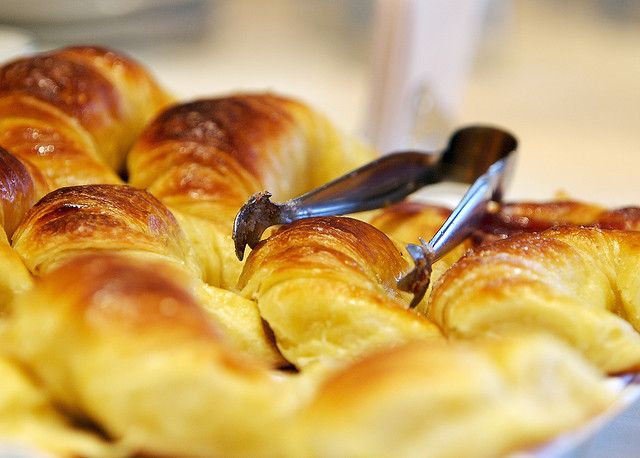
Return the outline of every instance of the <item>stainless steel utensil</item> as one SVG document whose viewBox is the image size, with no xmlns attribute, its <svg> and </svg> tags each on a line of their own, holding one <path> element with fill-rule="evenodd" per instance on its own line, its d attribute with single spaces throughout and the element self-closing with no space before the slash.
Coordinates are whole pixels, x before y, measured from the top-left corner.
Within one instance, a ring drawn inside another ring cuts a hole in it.
<svg viewBox="0 0 640 458">
<path fill-rule="evenodd" d="M 515 162 L 517 142 L 513 137 L 513 142 L 506 145 L 504 151 L 506 155 L 491 165 L 485 174 L 481 175 L 471 186 L 459 203 L 431 240 L 427 244 L 421 238 L 420 245 L 411 244 L 407 245 L 407 250 L 414 260 L 415 268 L 398 281 L 398 287 L 415 295 L 409 307 L 415 307 L 422 299 L 429 285 L 432 264 L 473 233 L 479 222 L 488 210 L 489 202 L 501 202 L 504 189 L 510 176 Z"/>
<path fill-rule="evenodd" d="M 234 220 L 233 235 L 237 257 L 242 260 L 247 243 L 252 249 L 258 243 L 263 233 L 268 227 L 314 216 L 340 215 L 380 208 L 399 201 L 424 186 L 444 181 L 454 181 L 471 184 L 488 169 L 490 165 L 509 155 L 516 147 L 517 141 L 510 133 L 498 128 L 487 126 L 469 126 L 456 131 L 451 137 L 447 146 L 440 154 L 412 151 L 399 152 L 384 156 L 301 196 L 280 204 L 271 202 L 269 192 L 256 193 L 240 210 Z M 425 252 L 419 247 L 410 250 L 415 261 L 422 262 L 425 258 L 416 251 Z M 416 282 L 404 277 L 402 285 L 412 291 L 417 288 Z M 418 272 L 412 270 L 415 281 Z"/>
</svg>

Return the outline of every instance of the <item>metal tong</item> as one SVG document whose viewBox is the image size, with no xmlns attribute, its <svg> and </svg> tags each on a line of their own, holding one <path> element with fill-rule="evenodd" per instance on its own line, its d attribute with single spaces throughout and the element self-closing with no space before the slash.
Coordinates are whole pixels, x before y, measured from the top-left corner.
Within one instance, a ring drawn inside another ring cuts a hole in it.
<svg viewBox="0 0 640 458">
<path fill-rule="evenodd" d="M 517 141 L 513 135 L 501 129 L 487 126 L 468 126 L 453 133 L 446 148 L 439 154 L 414 151 L 397 152 L 384 156 L 365 165 L 316 189 L 283 203 L 270 202 L 271 193 L 265 192 L 257 193 L 241 208 L 235 218 L 233 232 L 236 254 L 239 259 L 243 258 L 246 244 L 253 248 L 259 242 L 263 233 L 268 227 L 310 217 L 319 216 L 341 215 L 380 208 L 399 201 L 424 186 L 445 181 L 455 181 L 472 185 L 434 237 L 427 243 L 420 238 L 420 245 L 410 244 L 406 247 L 416 266 L 398 281 L 398 287 L 415 295 L 409 307 L 415 307 L 422 299 L 429 285 L 432 263 L 438 260 L 473 232 L 478 222 L 487 211 L 489 201 L 500 202 L 504 188 L 514 162 Z"/>
</svg>

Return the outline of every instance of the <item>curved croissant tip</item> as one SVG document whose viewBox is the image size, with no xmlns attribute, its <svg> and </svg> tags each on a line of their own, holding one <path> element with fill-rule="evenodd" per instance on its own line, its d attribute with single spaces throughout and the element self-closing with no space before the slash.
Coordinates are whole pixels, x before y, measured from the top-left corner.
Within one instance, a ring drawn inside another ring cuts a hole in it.
<svg viewBox="0 0 640 458">
<path fill-rule="evenodd" d="M 243 260 L 245 248 L 248 245 L 252 248 L 256 246 L 265 230 L 270 226 L 281 223 L 281 212 L 279 206 L 270 201 L 271 193 L 265 191 L 254 194 L 240 209 L 235 218 L 232 237 L 234 242 L 236 256 L 239 260 Z"/>
</svg>

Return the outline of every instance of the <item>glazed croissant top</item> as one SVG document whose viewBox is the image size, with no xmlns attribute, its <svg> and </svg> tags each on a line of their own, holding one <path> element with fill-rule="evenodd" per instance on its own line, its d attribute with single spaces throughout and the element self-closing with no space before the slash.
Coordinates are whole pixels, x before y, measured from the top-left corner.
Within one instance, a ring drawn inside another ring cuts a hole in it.
<svg viewBox="0 0 640 458">
<path fill-rule="evenodd" d="M 473 242 L 467 242 L 433 269 L 440 278 L 429 301 L 409 311 L 410 296 L 396 288 L 397 280 L 413 266 L 403 244 L 436 229 L 448 212 L 443 209 L 402 204 L 373 215 L 368 222 L 354 218 L 323 217 L 301 221 L 275 230 L 252 251 L 244 264 L 235 259 L 230 226 L 239 208 L 254 192 L 269 190 L 276 200 L 285 200 L 321 184 L 372 158 L 375 152 L 343 134 L 324 117 L 301 102 L 273 94 L 239 94 L 175 104 L 139 64 L 111 50 L 77 46 L 21 59 L 0 67 L 0 212 L 6 238 L 0 239 L 0 387 L 0 441 L 20 441 L 62 456 L 443 456 L 493 457 L 542 443 L 602 412 L 615 399 L 603 372 L 635 369 L 638 283 L 632 275 L 636 238 L 633 232 L 575 228 L 529 235 L 483 246 L 457 260 Z M 520 331 L 524 325 L 502 319 L 515 297 L 524 297 L 520 308 L 538 317 L 525 337 L 490 327 L 496 322 Z M 546 332 L 564 324 L 575 313 L 593 327 L 605 322 L 608 334 Z M 590 253 L 608 250 L 599 270 L 589 272 Z M 571 289 L 580 274 L 592 282 L 590 292 Z M 476 256 L 489 259 L 493 270 L 474 270 Z M 615 365 L 604 365 L 608 352 L 621 353 Z M 530 301 L 520 288 L 536 292 Z M 512 268 L 523 270 L 509 282 Z M 544 247 L 554 247 L 548 259 Z"/>
<path fill-rule="evenodd" d="M 145 70 L 135 62 L 107 49 L 94 47 L 71 47 L 45 54 L 28 57 L 8 63 L 0 69 L 0 92 L 6 104 L 11 105 L 2 114 L 3 121 L 12 114 L 23 115 L 30 110 L 45 112 L 45 116 L 35 115 L 36 119 L 42 122 L 40 126 L 31 124 L 37 134 L 48 135 L 51 122 L 57 124 L 66 121 L 73 125 L 79 124 L 86 131 L 68 140 L 77 142 L 90 140 L 104 164 L 117 171 L 121 169 L 125 155 L 140 130 L 159 108 L 167 105 L 172 99 L 161 90 Z M 20 133 L 14 129 L 11 133 L 16 136 Z M 46 149 L 38 153 L 52 153 Z M 39 132 L 38 127 L 45 131 Z"/>
<path fill-rule="evenodd" d="M 230 232 L 236 212 L 253 193 L 269 188 L 276 199 L 286 199 L 311 189 L 350 170 L 373 156 L 373 151 L 354 140 L 343 136 L 326 119 L 299 102 L 270 94 L 241 94 L 222 98 L 203 100 L 177 105 L 165 111 L 144 130 L 128 156 L 129 181 L 131 185 L 148 189 L 176 214 L 194 244 L 208 283 L 229 288 L 235 287 L 242 266 L 235 257 Z"/>
</svg>

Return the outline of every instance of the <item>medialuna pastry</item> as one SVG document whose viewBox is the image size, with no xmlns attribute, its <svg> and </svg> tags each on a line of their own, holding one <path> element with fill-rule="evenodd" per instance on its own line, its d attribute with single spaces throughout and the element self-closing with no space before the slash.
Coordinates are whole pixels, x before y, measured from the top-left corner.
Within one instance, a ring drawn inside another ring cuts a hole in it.
<svg viewBox="0 0 640 458">
<path fill-rule="evenodd" d="M 92 47 L 73 47 L 23 58 L 0 66 L 0 213 L 4 236 L 0 240 L 0 446 L 20 446 L 62 456 L 105 457 L 148 456 L 185 457 L 328 457 L 335 456 L 496 457 L 542 444 L 606 411 L 617 395 L 606 382 L 607 373 L 637 370 L 639 357 L 637 253 L 640 241 L 629 222 L 634 210 L 598 214 L 592 228 L 568 227 L 519 235 L 499 213 L 485 225 L 485 236 L 468 240 L 435 267 L 433 293 L 414 310 L 408 308 L 411 297 L 398 289 L 395 282 L 413 266 L 403 244 L 434 232 L 447 215 L 447 209 L 404 203 L 363 217 L 316 217 L 274 229 L 241 263 L 235 258 L 230 229 L 237 210 L 254 192 L 269 190 L 279 202 L 322 184 L 373 158 L 377 153 L 336 129 L 326 118 L 301 102 L 271 93 L 244 93 L 178 103 L 160 87 L 141 65 L 114 51 Z"/>
</svg>

